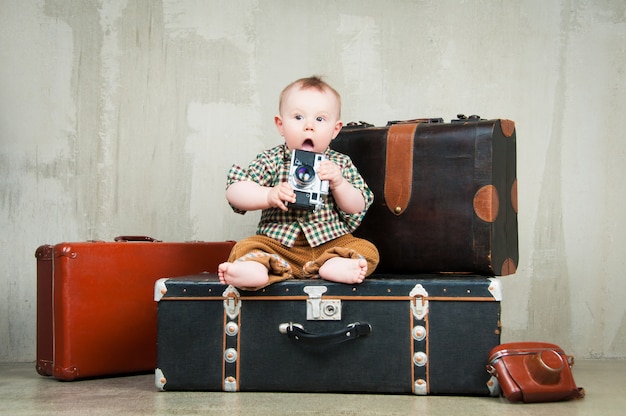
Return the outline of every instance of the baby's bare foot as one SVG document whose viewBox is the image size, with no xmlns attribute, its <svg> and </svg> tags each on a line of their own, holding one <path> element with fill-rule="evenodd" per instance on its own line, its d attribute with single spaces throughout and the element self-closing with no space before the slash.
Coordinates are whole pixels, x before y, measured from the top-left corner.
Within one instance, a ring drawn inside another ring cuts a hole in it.
<svg viewBox="0 0 626 416">
<path fill-rule="evenodd" d="M 335 257 L 328 260 L 320 267 L 319 272 L 320 277 L 326 280 L 336 282 L 349 284 L 362 283 L 365 277 L 368 268 L 366 259 L 354 259 L 338 257 Z"/>
<path fill-rule="evenodd" d="M 232 285 L 238 287 L 258 287 L 266 285 L 269 281 L 268 270 L 264 265 L 255 261 L 242 261 L 238 262 L 227 262 L 223 263 L 218 266 L 218 276 L 221 283 Z"/>
</svg>

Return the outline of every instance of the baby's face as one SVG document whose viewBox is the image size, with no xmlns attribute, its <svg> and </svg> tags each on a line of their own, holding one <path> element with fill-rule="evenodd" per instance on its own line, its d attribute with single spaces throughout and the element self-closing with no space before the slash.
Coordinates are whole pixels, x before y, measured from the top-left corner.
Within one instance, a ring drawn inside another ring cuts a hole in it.
<svg viewBox="0 0 626 416">
<path fill-rule="evenodd" d="M 330 91 L 320 91 L 315 88 L 302 89 L 298 86 L 294 86 L 284 97 L 280 114 L 275 117 L 275 123 L 280 133 L 284 137 L 287 147 L 292 150 L 305 150 L 320 153 L 324 152 L 341 129 L 342 123 L 339 117 L 340 111 L 338 98 Z"/>
</svg>

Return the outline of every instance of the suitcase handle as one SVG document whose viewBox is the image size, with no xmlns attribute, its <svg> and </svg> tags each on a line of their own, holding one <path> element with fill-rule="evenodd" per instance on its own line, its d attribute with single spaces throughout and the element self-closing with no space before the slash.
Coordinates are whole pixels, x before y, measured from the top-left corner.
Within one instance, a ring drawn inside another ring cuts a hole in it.
<svg viewBox="0 0 626 416">
<path fill-rule="evenodd" d="M 161 242 L 161 240 L 158 240 L 148 236 L 118 236 L 114 238 L 115 243 L 116 242 L 128 242 L 132 241 L 137 242 Z"/>
<path fill-rule="evenodd" d="M 387 127 L 388 127 L 395 124 L 414 124 L 419 123 L 436 124 L 440 124 L 444 123 L 444 122 L 443 118 L 439 117 L 437 118 L 421 118 L 406 120 L 396 120 L 388 121 L 387 123 Z"/>
<path fill-rule="evenodd" d="M 332 345 L 341 343 L 371 334 L 372 328 L 369 323 L 351 323 L 344 328 L 337 331 L 327 333 L 315 334 L 307 332 L 301 324 L 291 323 L 283 323 L 279 325 L 279 331 L 287 336 L 292 340 L 303 344 L 319 346 Z"/>
</svg>

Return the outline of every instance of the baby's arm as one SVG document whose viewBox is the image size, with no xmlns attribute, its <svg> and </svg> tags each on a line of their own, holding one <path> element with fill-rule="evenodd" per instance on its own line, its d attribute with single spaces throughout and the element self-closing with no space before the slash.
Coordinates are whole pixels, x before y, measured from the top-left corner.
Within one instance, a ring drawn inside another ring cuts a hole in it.
<svg viewBox="0 0 626 416">
<path fill-rule="evenodd" d="M 341 210 L 349 214 L 354 214 L 362 212 L 365 208 L 365 200 L 360 190 L 355 187 L 343 177 L 341 168 L 331 161 L 327 160 L 322 163 L 318 169 L 318 173 L 320 180 L 329 180 L 329 187 L 338 206 Z"/>
<path fill-rule="evenodd" d="M 296 198 L 292 188 L 286 181 L 274 187 L 268 187 L 262 186 L 253 181 L 245 180 L 237 182 L 231 184 L 226 191 L 226 198 L 231 205 L 243 211 L 250 211 L 266 209 L 271 207 L 278 208 L 284 211 L 288 209 L 284 202 L 295 202 Z"/>
</svg>

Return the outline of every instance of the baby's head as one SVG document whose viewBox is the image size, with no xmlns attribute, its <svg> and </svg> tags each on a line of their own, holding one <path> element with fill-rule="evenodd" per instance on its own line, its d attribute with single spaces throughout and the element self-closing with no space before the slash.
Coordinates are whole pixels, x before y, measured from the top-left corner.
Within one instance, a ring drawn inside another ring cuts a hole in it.
<svg viewBox="0 0 626 416">
<path fill-rule="evenodd" d="M 335 97 L 337 106 L 338 113 L 336 115 L 339 120 L 341 117 L 341 97 L 339 93 L 319 76 L 315 75 L 308 77 L 299 79 L 293 82 L 284 88 L 280 95 L 279 102 L 279 113 L 282 113 L 283 109 L 283 104 L 287 95 L 292 91 L 295 90 L 314 89 L 323 93 L 330 93 Z"/>
<path fill-rule="evenodd" d="M 331 142 L 338 134 L 342 127 L 342 123 L 340 119 L 341 109 L 341 100 L 338 92 L 317 76 L 313 76 L 295 81 L 287 86 L 280 95 L 279 108 L 279 114 L 275 116 L 275 124 L 279 132 L 284 137 L 287 148 L 310 151 L 320 153 L 325 151 Z"/>
</svg>

